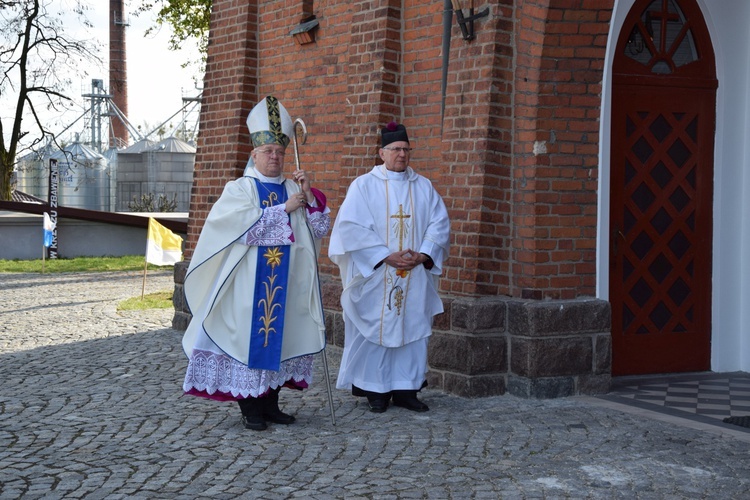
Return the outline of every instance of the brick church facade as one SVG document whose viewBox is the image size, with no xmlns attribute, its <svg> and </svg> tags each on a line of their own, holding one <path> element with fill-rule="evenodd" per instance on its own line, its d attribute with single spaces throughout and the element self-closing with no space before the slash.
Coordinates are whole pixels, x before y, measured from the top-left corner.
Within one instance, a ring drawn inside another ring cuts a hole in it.
<svg viewBox="0 0 750 500">
<path fill-rule="evenodd" d="M 750 359 L 733 361 L 717 350 L 716 251 L 716 173 L 717 113 L 716 18 L 704 2 L 695 0 L 495 0 L 490 2 L 402 0 L 276 0 L 264 1 L 214 0 L 185 258 L 188 262 L 205 218 L 227 181 L 240 176 L 252 148 L 245 122 L 249 110 L 266 95 L 278 96 L 293 117 L 305 120 L 309 138 L 300 148 L 300 161 L 329 199 L 334 217 L 351 181 L 376 165 L 380 128 L 393 119 L 407 126 L 413 148 L 411 167 L 431 180 L 446 202 L 452 220 L 451 252 L 440 286 L 446 312 L 436 318 L 429 350 L 429 385 L 458 395 L 475 397 L 503 394 L 542 398 L 607 392 L 613 375 L 718 369 L 746 369 Z M 328 260 L 326 239 L 320 257 L 329 344 L 343 346 L 339 270 Z M 177 292 L 174 327 L 184 329 L 191 316 Z M 187 263 L 175 267 L 176 288 L 179 292 Z M 686 99 L 674 100 L 675 89 L 685 89 Z M 677 348 L 678 360 L 661 356 Z M 294 169 L 294 155 L 287 155 L 287 169 Z M 740 0 L 732 4 L 747 14 Z"/>
</svg>

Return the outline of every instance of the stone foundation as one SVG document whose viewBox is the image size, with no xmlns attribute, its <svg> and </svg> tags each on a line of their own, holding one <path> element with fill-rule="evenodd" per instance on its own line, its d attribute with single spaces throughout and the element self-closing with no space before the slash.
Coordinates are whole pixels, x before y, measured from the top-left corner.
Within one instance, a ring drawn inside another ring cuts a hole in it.
<svg viewBox="0 0 750 500">
<path fill-rule="evenodd" d="M 608 392 L 611 380 L 611 363 L 610 306 L 608 302 L 596 299 L 554 300 L 527 300 L 504 297 L 444 299 L 445 312 L 435 318 L 428 356 L 430 368 L 428 375 L 429 386 L 464 397 L 486 397 L 508 393 L 519 397 L 543 399 Z M 327 340 L 332 346 L 344 347 L 344 325 L 339 305 L 340 285 L 338 280 L 324 279 L 321 284 L 326 314 Z M 191 317 L 186 305 L 182 287 L 188 263 L 182 262 L 175 265 L 175 283 L 173 328 L 185 331 Z"/>
<path fill-rule="evenodd" d="M 183 290 L 184 279 L 189 265 L 189 261 L 183 261 L 175 264 L 174 269 L 174 278 L 175 286 L 173 296 L 173 303 L 175 311 L 172 322 L 172 328 L 178 330 L 185 331 L 192 317 L 186 302 Z"/>
<path fill-rule="evenodd" d="M 611 321 L 610 306 L 608 302 L 595 299 L 578 299 L 574 300 L 530 301 L 506 300 L 508 321 L 507 328 L 510 347 L 508 378 L 508 391 L 512 394 L 523 397 L 550 398 L 584 394 L 606 393 L 609 389 L 611 378 Z"/>
</svg>

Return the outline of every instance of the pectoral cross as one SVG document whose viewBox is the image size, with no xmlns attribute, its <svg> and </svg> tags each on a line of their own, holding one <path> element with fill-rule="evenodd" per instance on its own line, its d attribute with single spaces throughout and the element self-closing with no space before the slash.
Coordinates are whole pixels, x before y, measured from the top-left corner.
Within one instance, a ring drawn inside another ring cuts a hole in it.
<svg viewBox="0 0 750 500">
<path fill-rule="evenodd" d="M 408 231 L 408 227 L 404 220 L 411 217 L 411 216 L 403 212 L 403 205 L 399 203 L 399 210 L 397 214 L 390 217 L 396 220 L 395 224 L 397 227 L 397 231 L 399 239 L 399 251 L 403 250 L 403 246 L 404 238 Z"/>
</svg>

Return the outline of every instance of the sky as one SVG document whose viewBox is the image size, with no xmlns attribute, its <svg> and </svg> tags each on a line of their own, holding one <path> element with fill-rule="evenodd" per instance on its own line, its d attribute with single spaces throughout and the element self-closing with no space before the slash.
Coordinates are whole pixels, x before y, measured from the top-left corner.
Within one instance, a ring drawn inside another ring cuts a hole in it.
<svg viewBox="0 0 750 500">
<path fill-rule="evenodd" d="M 181 64 L 199 57 L 196 45 L 192 43 L 177 51 L 170 51 L 168 41 L 171 30 L 164 25 L 158 33 L 146 36 L 145 31 L 154 24 L 154 16 L 147 14 L 133 15 L 135 8 L 140 4 L 140 0 L 125 0 L 126 42 L 128 109 L 127 118 L 135 127 L 147 125 L 154 128 L 162 124 L 177 126 L 182 119 L 183 97 L 197 97 L 201 91 L 195 85 L 201 76 L 195 64 L 182 69 Z M 98 54 L 103 63 L 85 63 L 83 68 L 72 68 L 72 87 L 66 92 L 75 102 L 60 120 L 59 114 L 48 119 L 53 131 L 59 133 L 74 121 L 67 134 L 72 134 L 85 121 L 80 118 L 91 103 L 81 95 L 91 92 L 92 79 L 102 79 L 106 90 L 109 86 L 109 0 L 83 0 L 88 7 L 86 17 L 93 24 L 93 28 L 84 28 L 72 15 L 64 30 L 69 38 L 95 40 L 100 46 Z M 73 0 L 50 0 L 52 10 L 62 9 L 68 13 Z M 188 121 L 194 124 L 197 120 L 197 107 L 193 107 L 194 111 L 188 117 Z M 3 103 L 2 115 L 4 123 L 11 108 Z"/>
<path fill-rule="evenodd" d="M 142 125 L 146 122 L 151 125 L 157 125 L 163 123 L 183 106 L 182 97 L 195 97 L 200 93 L 193 78 L 199 76 L 196 66 L 192 65 L 187 68 L 180 67 L 185 61 L 198 59 L 198 51 L 194 44 L 184 47 L 178 51 L 169 51 L 168 46 L 170 31 L 165 25 L 156 35 L 145 36 L 145 31 L 154 24 L 153 17 L 143 13 L 137 17 L 127 12 L 135 9 L 136 2 L 125 0 L 126 19 L 129 25 L 126 29 L 127 84 L 128 88 L 128 119 L 135 125 Z M 101 56 L 108 65 L 109 22 L 108 18 L 109 4 L 108 0 L 91 0 L 92 9 L 88 17 L 94 26 L 96 36 L 104 45 L 104 52 Z M 108 66 L 105 66 L 98 75 L 93 72 L 91 77 L 81 81 L 80 86 L 90 92 L 92 78 L 104 79 L 105 88 L 109 85 Z M 171 121 L 179 122 L 181 115 Z"/>
</svg>

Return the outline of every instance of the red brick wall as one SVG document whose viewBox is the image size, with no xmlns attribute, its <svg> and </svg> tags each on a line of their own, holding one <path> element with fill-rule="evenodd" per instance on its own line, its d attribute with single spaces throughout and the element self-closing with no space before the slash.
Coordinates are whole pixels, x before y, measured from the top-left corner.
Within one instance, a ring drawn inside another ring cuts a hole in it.
<svg viewBox="0 0 750 500">
<path fill-rule="evenodd" d="M 201 109 L 196 163 L 191 198 L 185 259 L 189 260 L 208 212 L 221 193 L 226 182 L 241 175 L 251 149 L 245 121 L 248 113 L 257 100 L 257 63 L 258 54 L 256 38 L 257 12 L 252 2 L 240 0 L 215 0 L 212 15 L 209 48 Z"/>
<path fill-rule="evenodd" d="M 513 227 L 511 295 L 532 298 L 570 298 L 595 294 L 595 260 L 597 216 L 599 125 L 603 62 L 612 7 L 612 1 L 519 1 L 516 12 L 515 124 L 513 160 Z"/>
<path fill-rule="evenodd" d="M 379 129 L 392 119 L 406 124 L 414 150 L 411 166 L 432 180 L 447 202 L 452 219 L 452 251 L 441 287 L 446 294 L 473 296 L 500 295 L 535 298 L 569 298 L 594 294 L 599 113 L 603 59 L 612 0 L 489 1 L 476 9 L 490 8 L 490 15 L 475 21 L 476 40 L 464 41 L 454 16 L 451 21 L 451 44 L 443 120 L 441 114 L 443 18 L 444 2 L 416 0 L 325 1 L 283 0 L 258 2 L 215 0 L 191 209 L 187 254 L 193 248 L 205 216 L 227 181 L 240 175 L 251 149 L 244 119 L 259 98 L 272 93 L 281 100 L 294 118 L 301 117 L 308 127 L 308 142 L 300 147 L 301 166 L 312 173 L 315 183 L 328 194 L 334 216 L 352 179 L 376 165 Z M 311 10 L 319 21 L 314 43 L 298 45 L 289 33 Z M 337 275 L 337 270 L 326 256 L 326 240 L 320 267 L 325 274 Z M 294 154 L 288 154 L 288 171 L 294 168 Z"/>
<path fill-rule="evenodd" d="M 447 284 L 454 295 L 511 295 L 511 269 L 512 217 L 511 194 L 512 182 L 513 86 L 513 4 L 505 1 L 493 3 L 489 16 L 475 21 L 476 39 L 470 42 L 463 39 L 454 18 L 445 112 L 442 161 L 446 190 L 446 199 L 452 218 L 453 244 L 451 266 L 447 271 Z"/>
</svg>

